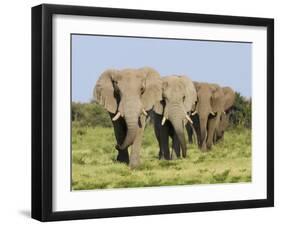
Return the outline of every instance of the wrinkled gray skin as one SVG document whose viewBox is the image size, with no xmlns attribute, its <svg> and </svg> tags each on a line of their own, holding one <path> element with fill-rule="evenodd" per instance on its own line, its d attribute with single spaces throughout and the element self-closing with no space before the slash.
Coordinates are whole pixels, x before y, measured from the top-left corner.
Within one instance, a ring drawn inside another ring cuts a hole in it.
<svg viewBox="0 0 281 226">
<path fill-rule="evenodd" d="M 199 124 L 196 129 L 197 133 L 198 142 L 199 148 L 203 151 L 205 151 L 212 148 L 215 132 L 217 130 L 221 116 L 224 111 L 224 100 L 223 98 L 224 94 L 222 88 L 215 84 L 203 83 L 193 82 L 196 88 L 198 100 L 196 104 L 195 112 L 193 112 L 193 116 L 198 118 Z"/>
<path fill-rule="evenodd" d="M 224 114 L 222 114 L 220 120 L 219 124 L 214 137 L 214 143 L 216 143 L 220 140 L 223 140 L 224 136 L 224 134 L 229 124 L 229 118 L 230 114 L 228 113 Z"/>
<path fill-rule="evenodd" d="M 194 106 L 197 99 L 197 96 L 195 88 L 191 80 L 187 76 L 183 76 L 171 75 L 173 76 L 162 77 L 162 100 L 157 104 L 155 104 L 154 111 L 156 115 L 156 120 L 160 115 L 163 120 L 158 120 L 158 125 L 154 126 L 156 135 L 160 148 L 159 158 L 161 158 L 161 154 L 166 159 L 171 159 L 169 151 L 168 140 L 162 140 L 165 139 L 169 139 L 169 136 L 171 136 L 173 141 L 173 148 L 175 144 L 181 149 L 183 158 L 187 156 L 187 149 L 186 144 L 184 130 L 185 132 L 185 124 L 189 122 L 186 117 L 187 113 L 191 111 Z M 179 158 L 179 151 L 175 150 Z"/>
<path fill-rule="evenodd" d="M 109 113 L 113 123 L 115 135 L 117 143 L 116 148 L 119 152 L 117 158 L 118 161 L 128 163 L 131 168 L 134 168 L 138 166 L 140 162 L 140 151 L 143 133 L 145 126 L 146 116 L 146 112 L 152 109 L 155 103 L 161 101 L 161 82 L 159 73 L 151 68 L 142 68 L 138 69 L 108 70 L 103 73 L 99 78 L 94 89 L 94 99 L 100 104 L 105 107 Z M 129 157 L 128 150 L 129 145 L 131 148 L 131 152 Z"/>
<path fill-rule="evenodd" d="M 224 99 L 224 112 L 221 116 L 219 124 L 215 134 L 214 141 L 215 142 L 216 142 L 221 139 L 223 139 L 224 133 L 227 128 L 229 124 L 229 120 L 231 109 L 234 104 L 235 100 L 235 92 L 229 87 L 223 87 Z"/>
</svg>

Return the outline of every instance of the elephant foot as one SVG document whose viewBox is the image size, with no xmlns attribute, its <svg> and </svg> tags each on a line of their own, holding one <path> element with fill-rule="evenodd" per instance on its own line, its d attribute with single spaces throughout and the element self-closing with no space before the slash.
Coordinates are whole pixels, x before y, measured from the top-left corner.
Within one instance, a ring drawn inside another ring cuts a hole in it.
<svg viewBox="0 0 281 226">
<path fill-rule="evenodd" d="M 171 160 L 172 159 L 171 156 L 169 156 L 161 155 L 160 157 L 159 155 L 159 160 Z"/>
<path fill-rule="evenodd" d="M 221 135 L 220 139 L 222 142 L 224 139 L 224 133 L 222 133 L 222 137 Z"/>
<path fill-rule="evenodd" d="M 180 154 L 179 156 L 175 151 L 172 151 L 170 158 L 171 160 L 175 160 L 180 158 Z"/>
<path fill-rule="evenodd" d="M 171 157 L 169 156 L 165 156 L 164 154 L 164 159 L 167 160 L 171 160 Z"/>
<path fill-rule="evenodd" d="M 206 144 L 202 144 L 200 148 L 200 149 L 202 152 L 206 152 L 207 151 L 207 147 Z"/>
<path fill-rule="evenodd" d="M 133 169 L 137 168 L 140 164 L 140 157 L 139 152 L 133 151 L 131 151 L 129 161 L 129 166 L 132 170 Z"/>
<path fill-rule="evenodd" d="M 172 154 L 171 153 L 171 158 L 169 159 L 174 160 L 178 159 L 177 158 L 176 155 Z"/>
<path fill-rule="evenodd" d="M 128 150 L 122 150 L 116 149 L 118 150 L 117 161 L 120 161 L 118 162 L 129 164 L 129 157 Z"/>
<path fill-rule="evenodd" d="M 135 169 L 140 165 L 140 161 L 135 159 L 130 159 L 129 165 L 130 169 Z"/>
<path fill-rule="evenodd" d="M 220 143 L 218 142 L 223 141 L 223 137 L 221 136 L 217 136 L 217 138 L 215 142 L 213 143 L 215 144 Z"/>
<path fill-rule="evenodd" d="M 212 144 L 207 144 L 207 151 L 210 151 L 212 148 Z"/>
<path fill-rule="evenodd" d="M 162 154 L 161 150 L 159 150 L 158 159 L 160 160 L 164 158 L 163 153 Z"/>
<path fill-rule="evenodd" d="M 118 162 L 129 164 L 129 156 L 128 156 L 125 154 L 121 154 L 119 153 L 117 157 L 117 161 L 120 161 Z"/>
<path fill-rule="evenodd" d="M 164 151 L 164 159 L 166 160 L 170 160 L 171 158 L 170 151 L 166 151 L 165 153 Z"/>
<path fill-rule="evenodd" d="M 170 153 L 168 152 L 161 152 L 161 149 L 159 152 L 159 160 L 164 160 L 162 159 L 166 160 L 170 160 L 171 158 Z"/>
<path fill-rule="evenodd" d="M 129 167 L 131 170 L 135 169 L 141 164 L 137 163 L 131 163 L 130 161 Z"/>
</svg>

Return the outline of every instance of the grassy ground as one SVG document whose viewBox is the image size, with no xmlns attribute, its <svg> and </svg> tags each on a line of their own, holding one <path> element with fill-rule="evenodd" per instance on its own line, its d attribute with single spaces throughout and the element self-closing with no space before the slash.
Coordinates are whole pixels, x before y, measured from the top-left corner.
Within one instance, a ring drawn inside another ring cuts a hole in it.
<svg viewBox="0 0 281 226">
<path fill-rule="evenodd" d="M 146 129 L 141 152 L 141 164 L 139 168 L 135 170 L 131 170 L 124 164 L 116 162 L 117 151 L 114 149 L 115 141 L 112 128 L 81 128 L 73 127 L 72 150 L 72 188 L 75 190 L 83 190 L 107 188 L 141 187 L 174 185 L 226 183 L 247 182 L 251 182 L 251 131 L 244 128 L 237 129 L 232 129 L 226 132 L 224 140 L 213 147 L 212 151 L 205 153 L 200 152 L 195 145 L 188 145 L 188 158 L 169 161 L 162 160 L 158 160 L 158 148 L 152 127 L 149 125 Z"/>
</svg>

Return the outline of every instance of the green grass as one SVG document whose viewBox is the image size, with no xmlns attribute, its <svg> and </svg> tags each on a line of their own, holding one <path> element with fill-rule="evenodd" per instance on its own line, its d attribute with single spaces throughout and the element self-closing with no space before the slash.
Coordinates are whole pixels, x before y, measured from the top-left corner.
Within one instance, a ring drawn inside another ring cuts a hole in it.
<svg viewBox="0 0 281 226">
<path fill-rule="evenodd" d="M 82 190 L 112 188 L 145 187 L 154 186 L 182 185 L 201 184 L 228 183 L 247 182 L 251 182 L 251 130 L 242 128 L 231 129 L 225 133 L 224 140 L 215 145 L 211 151 L 202 153 L 195 144 L 188 145 L 188 157 L 185 159 L 180 159 L 168 161 L 164 160 L 158 160 L 158 153 L 159 149 L 152 127 L 148 126 L 145 130 L 141 153 L 141 164 L 137 169 L 132 170 L 126 165 L 115 161 L 117 153 L 114 147 L 115 143 L 114 133 L 112 128 L 103 128 L 99 127 L 93 128 L 83 128 L 73 127 L 72 132 L 72 188 L 75 190 Z"/>
</svg>

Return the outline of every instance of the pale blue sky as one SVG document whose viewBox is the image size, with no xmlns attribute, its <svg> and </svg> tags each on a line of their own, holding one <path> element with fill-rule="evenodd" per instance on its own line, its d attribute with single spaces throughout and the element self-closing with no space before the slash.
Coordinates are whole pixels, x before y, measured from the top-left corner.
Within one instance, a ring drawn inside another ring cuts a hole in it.
<svg viewBox="0 0 281 226">
<path fill-rule="evenodd" d="M 157 70 L 163 76 L 174 74 L 182 75 L 186 75 L 194 81 L 203 81 L 220 84 L 222 86 L 229 86 L 243 95 L 247 97 L 251 97 L 251 81 L 252 43 L 223 42 L 186 40 L 157 39 L 143 38 L 119 37 L 84 35 L 72 35 L 72 101 L 87 102 L 91 100 L 93 88 L 98 78 L 102 72 L 109 68 L 114 68 L 118 69 L 127 68 L 137 68 L 145 66 L 149 66 Z"/>
</svg>

